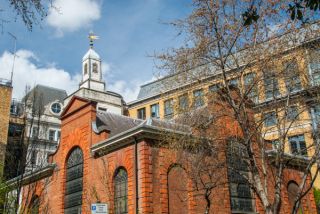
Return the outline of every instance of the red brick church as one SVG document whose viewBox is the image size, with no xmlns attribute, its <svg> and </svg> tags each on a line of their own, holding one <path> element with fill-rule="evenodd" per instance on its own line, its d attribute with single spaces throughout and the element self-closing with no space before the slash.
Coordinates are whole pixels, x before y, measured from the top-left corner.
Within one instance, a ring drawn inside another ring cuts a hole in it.
<svg viewBox="0 0 320 214">
<path fill-rule="evenodd" d="M 36 198 L 38 213 L 91 213 L 91 204 L 98 203 L 107 204 L 109 213 L 205 213 L 207 204 L 202 190 L 197 190 L 186 172 L 188 164 L 183 162 L 178 153 L 163 147 L 159 143 L 164 132 L 168 135 L 188 135 L 190 130 L 185 126 L 177 126 L 171 123 L 154 119 L 144 120 L 139 120 L 111 113 L 100 113 L 96 111 L 97 103 L 83 98 L 73 97 L 61 115 L 62 123 L 62 137 L 59 148 L 50 158 L 50 164 L 30 179 L 31 184 L 25 186 L 24 193 L 31 192 L 27 190 L 34 187 L 36 190 L 32 196 L 24 194 L 24 200 L 30 200 L 29 206 L 33 208 Z M 229 182 L 223 182 L 215 188 L 210 196 L 211 206 L 208 213 L 263 213 L 260 200 L 250 191 L 249 187 L 244 186 L 235 193 Z M 225 118 L 217 122 L 225 124 L 225 129 L 221 131 L 226 140 L 231 136 L 239 134 L 236 123 L 230 119 Z M 313 195 L 310 191 L 304 198 L 302 206 L 305 213 L 316 213 Z M 284 185 L 281 213 L 287 213 L 291 206 L 287 190 Z M 288 185 L 299 178 L 299 171 L 288 169 L 285 174 Z M 231 179 L 223 168 L 219 175 L 225 181 Z M 221 154 L 216 158 L 225 158 L 225 154 Z"/>
<path fill-rule="evenodd" d="M 24 175 L 23 181 L 22 204 L 21 211 L 25 213 L 50 213 L 55 214 L 64 213 L 68 214 L 91 213 L 92 204 L 98 203 L 107 205 L 107 210 L 109 214 L 140 213 L 168 213 L 172 214 L 185 213 L 264 213 L 260 200 L 251 189 L 248 183 L 231 171 L 228 166 L 237 166 L 242 163 L 242 153 L 237 157 L 229 151 L 229 147 L 234 151 L 241 151 L 234 139 L 241 138 L 241 133 L 236 121 L 231 117 L 221 117 L 215 120 L 213 125 L 220 125 L 211 129 L 219 139 L 218 143 L 217 152 L 204 149 L 198 152 L 187 152 L 172 148 L 168 144 L 175 141 L 179 146 L 184 142 L 202 139 L 200 134 L 187 125 L 182 125 L 177 122 L 154 119 L 141 120 L 123 116 L 121 96 L 110 92 L 106 92 L 101 73 L 101 61 L 98 54 L 94 51 L 91 44 L 90 49 L 83 59 L 83 79 L 79 89 L 67 98 L 68 103 L 61 115 L 61 140 L 55 153 L 49 156 L 48 165 L 34 172 Z M 284 170 L 284 181 L 282 195 L 281 213 L 288 213 L 292 206 L 292 195 L 288 190 L 297 188 L 300 178 L 300 170 L 293 167 Z M 311 191 L 303 197 L 300 209 L 304 213 L 316 213 L 313 195 Z M 202 109 L 204 115 L 209 115 L 213 112 L 226 112 L 230 110 L 223 103 Z M 270 178 L 268 186 L 272 192 L 274 181 Z M 244 167 L 242 173 L 247 173 Z M 107 99 L 112 100 L 111 104 Z"/>
</svg>

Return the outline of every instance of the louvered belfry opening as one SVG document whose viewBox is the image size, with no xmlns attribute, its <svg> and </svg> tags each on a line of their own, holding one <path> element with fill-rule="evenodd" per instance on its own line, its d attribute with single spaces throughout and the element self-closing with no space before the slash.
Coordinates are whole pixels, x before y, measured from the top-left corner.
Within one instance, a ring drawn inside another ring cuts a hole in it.
<svg viewBox="0 0 320 214">
<path fill-rule="evenodd" d="M 67 214 L 77 214 L 81 213 L 82 201 L 83 179 L 83 155 L 82 150 L 78 147 L 76 147 L 71 153 L 67 161 L 66 178 L 66 187 L 65 191 L 64 208 L 64 213 Z"/>
</svg>

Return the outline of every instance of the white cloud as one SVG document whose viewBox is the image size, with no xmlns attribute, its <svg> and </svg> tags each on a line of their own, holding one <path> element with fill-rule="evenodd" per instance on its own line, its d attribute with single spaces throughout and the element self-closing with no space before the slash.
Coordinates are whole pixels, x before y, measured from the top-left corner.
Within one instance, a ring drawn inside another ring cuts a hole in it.
<svg viewBox="0 0 320 214">
<path fill-rule="evenodd" d="M 21 99 L 24 95 L 26 85 L 33 87 L 37 84 L 40 84 L 66 90 L 68 95 L 78 89 L 78 85 L 81 80 L 81 73 L 73 75 L 62 69 L 57 68 L 55 63 L 51 62 L 45 67 L 40 67 L 37 63 L 41 61 L 34 53 L 28 50 L 18 50 L 16 54 L 17 56 L 14 64 L 13 87 L 13 98 Z M 102 65 L 102 70 L 104 79 L 107 83 L 106 85 L 108 90 L 116 92 L 122 95 L 127 103 L 128 102 L 136 99 L 139 91 L 140 86 L 143 82 L 132 80 L 128 82 L 122 80 L 110 81 L 114 75 L 111 71 L 112 66 L 110 64 L 103 62 Z M 10 79 L 13 61 L 13 54 L 6 51 L 0 56 L 0 68 L 1 74 L 0 78 Z"/>
<path fill-rule="evenodd" d="M 118 93 L 123 96 L 124 99 L 127 103 L 136 99 L 139 92 L 141 83 L 138 81 L 134 81 L 128 82 L 121 80 L 113 82 L 107 85 L 108 90 Z"/>
<path fill-rule="evenodd" d="M 145 83 L 140 80 L 135 79 L 131 79 L 126 81 L 117 79 L 117 75 L 115 71 L 117 68 L 111 64 L 109 63 L 102 62 L 102 71 L 103 77 L 106 82 L 106 87 L 108 91 L 112 91 L 117 93 L 123 96 L 125 102 L 129 102 L 134 100 L 136 99 L 140 89 L 140 87 L 143 83 Z"/>
<path fill-rule="evenodd" d="M 21 99 L 23 97 L 26 85 L 30 85 L 32 87 L 37 84 L 41 84 L 49 86 L 66 90 L 68 94 L 72 92 L 78 88 L 78 84 L 81 78 L 80 74 L 72 76 L 66 71 L 62 69 L 56 68 L 53 63 L 46 67 L 40 67 L 35 63 L 39 60 L 32 51 L 24 50 L 18 50 L 14 65 L 13 86 L 13 98 Z M 1 77 L 9 79 L 12 68 L 13 62 L 13 54 L 6 51 L 0 56 L 0 65 Z"/>
<path fill-rule="evenodd" d="M 53 7 L 49 9 L 49 12 L 46 20 L 49 25 L 53 27 L 57 30 L 57 35 L 63 35 L 64 32 L 73 32 L 81 28 L 86 28 L 90 26 L 92 22 L 99 19 L 101 15 L 100 6 L 97 0 L 53 0 Z"/>
</svg>

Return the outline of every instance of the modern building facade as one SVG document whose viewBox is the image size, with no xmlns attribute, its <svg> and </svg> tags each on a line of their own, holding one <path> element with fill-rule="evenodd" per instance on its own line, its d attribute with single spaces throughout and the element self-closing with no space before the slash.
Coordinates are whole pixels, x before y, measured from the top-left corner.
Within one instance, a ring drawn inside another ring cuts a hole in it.
<svg viewBox="0 0 320 214">
<path fill-rule="evenodd" d="M 225 83 L 220 71 L 211 66 L 200 66 L 191 71 L 181 72 L 166 76 L 160 79 L 141 86 L 139 94 L 136 100 L 128 103 L 128 109 L 130 117 L 139 119 L 158 118 L 169 120 L 184 112 L 206 106 L 209 101 L 211 94 L 223 87 L 232 86 L 238 88 L 242 93 L 247 95 L 255 104 L 255 112 L 257 124 L 262 124 L 262 134 L 264 139 L 269 142 L 276 143 L 280 137 L 278 125 L 279 123 L 288 129 L 285 149 L 287 153 L 297 154 L 303 156 L 312 156 L 314 153 L 313 147 L 319 142 L 318 136 L 319 112 L 319 83 L 320 53 L 319 38 L 317 37 L 302 42 L 295 46 L 291 47 L 276 55 L 270 64 L 266 63 L 255 67 L 254 63 L 247 65 L 248 69 L 239 71 L 239 69 L 230 69 L 227 73 L 227 80 Z M 320 188 L 320 179 L 316 179 L 315 187 Z M 315 174 L 316 166 L 311 170 Z M 202 69 L 207 72 L 201 72 Z M 278 42 L 282 42 L 280 38 Z"/>
</svg>

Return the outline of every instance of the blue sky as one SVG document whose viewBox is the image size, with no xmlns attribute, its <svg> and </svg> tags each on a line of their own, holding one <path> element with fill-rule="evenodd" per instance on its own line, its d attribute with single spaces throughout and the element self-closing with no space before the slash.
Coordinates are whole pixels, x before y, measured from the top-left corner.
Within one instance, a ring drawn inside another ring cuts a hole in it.
<svg viewBox="0 0 320 214">
<path fill-rule="evenodd" d="M 112 90 L 122 94 L 127 102 L 134 99 L 138 91 L 139 85 L 151 80 L 157 71 L 154 66 L 154 59 L 147 56 L 171 47 L 178 47 L 183 42 L 183 38 L 176 36 L 177 32 L 173 27 L 163 23 L 187 16 L 191 9 L 190 4 L 192 0 L 70 0 L 52 0 L 58 10 L 50 10 L 48 16 L 30 32 L 10 8 L 5 6 L 0 14 L 0 18 L 11 21 L 4 25 L 3 31 L 0 35 L 0 78 L 8 78 L 12 69 L 14 40 L 9 36 L 8 31 L 17 37 L 17 56 L 15 64 L 13 84 L 14 88 L 14 97 L 20 98 L 23 94 L 25 85 L 46 84 L 54 87 L 66 89 L 69 93 L 75 90 L 80 80 L 82 57 L 88 49 L 88 41 L 87 36 L 89 31 L 93 30 L 100 38 L 95 44 L 95 49 L 100 55 L 103 61 L 105 76 L 108 90 Z M 7 1 L 3 0 L 3 6 Z"/>
</svg>

